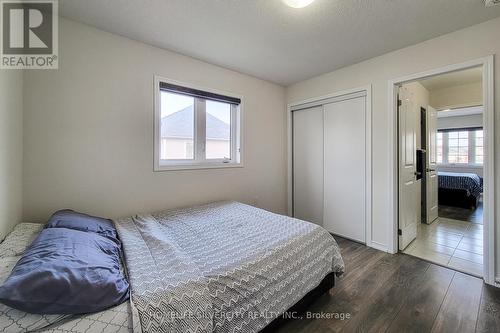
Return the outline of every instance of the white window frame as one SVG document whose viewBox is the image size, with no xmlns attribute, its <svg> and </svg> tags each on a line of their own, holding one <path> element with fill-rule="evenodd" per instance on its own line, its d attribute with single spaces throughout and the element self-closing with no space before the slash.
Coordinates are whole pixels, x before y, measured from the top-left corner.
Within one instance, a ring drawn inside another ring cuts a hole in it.
<svg viewBox="0 0 500 333">
<path fill-rule="evenodd" d="M 450 129 L 441 129 L 437 130 L 443 134 L 443 140 L 442 153 L 443 159 L 442 163 L 438 163 L 438 166 L 445 167 L 459 167 L 482 168 L 484 163 L 476 163 L 476 151 L 475 153 L 476 145 L 476 132 L 480 128 L 457 128 L 452 130 Z M 468 139 L 468 163 L 448 163 L 449 147 L 449 141 L 448 135 L 450 131 L 455 132 L 465 131 L 469 132 Z M 484 148 L 484 129 L 483 131 L 483 150 Z"/>
<path fill-rule="evenodd" d="M 239 168 L 243 167 L 243 135 L 242 131 L 243 109 L 243 97 L 236 94 L 212 89 L 169 79 L 155 75 L 154 80 L 154 172 L 182 170 L 212 169 L 227 168 Z M 206 132 L 206 103 L 203 103 L 199 98 L 195 98 L 194 133 L 194 141 L 193 145 L 194 155 L 194 159 L 186 160 L 163 160 L 160 158 L 161 154 L 161 96 L 160 83 L 163 82 L 189 88 L 240 99 L 241 103 L 238 105 L 231 104 L 231 159 L 205 159 Z"/>
</svg>

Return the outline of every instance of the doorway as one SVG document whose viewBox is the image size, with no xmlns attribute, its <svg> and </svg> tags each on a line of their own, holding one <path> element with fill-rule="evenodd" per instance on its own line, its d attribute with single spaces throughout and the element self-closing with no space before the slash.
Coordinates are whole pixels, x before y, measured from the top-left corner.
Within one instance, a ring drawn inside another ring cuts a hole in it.
<svg viewBox="0 0 500 333">
<path fill-rule="evenodd" d="M 401 251 L 469 274 L 483 277 L 487 283 L 494 284 L 493 271 L 493 168 L 493 128 L 492 77 L 493 61 L 490 57 L 389 82 L 394 102 L 395 143 L 397 148 L 395 152 L 395 190 L 394 197 L 395 208 L 393 252 Z"/>
</svg>

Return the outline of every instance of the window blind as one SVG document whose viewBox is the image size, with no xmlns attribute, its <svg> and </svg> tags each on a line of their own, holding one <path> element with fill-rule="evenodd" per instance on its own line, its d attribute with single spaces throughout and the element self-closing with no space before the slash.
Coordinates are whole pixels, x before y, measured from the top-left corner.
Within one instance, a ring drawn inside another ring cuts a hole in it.
<svg viewBox="0 0 500 333">
<path fill-rule="evenodd" d="M 160 91 L 166 91 L 185 95 L 197 98 L 201 98 L 214 101 L 227 103 L 235 105 L 241 104 L 241 99 L 233 97 L 223 95 L 190 88 L 185 87 L 169 83 L 164 82 L 160 82 Z"/>
</svg>

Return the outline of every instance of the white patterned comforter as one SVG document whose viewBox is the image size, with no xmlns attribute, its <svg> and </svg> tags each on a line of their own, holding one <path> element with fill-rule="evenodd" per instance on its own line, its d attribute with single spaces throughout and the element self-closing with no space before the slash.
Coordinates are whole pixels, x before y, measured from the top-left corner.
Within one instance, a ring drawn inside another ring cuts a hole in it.
<svg viewBox="0 0 500 333">
<path fill-rule="evenodd" d="M 150 215 L 132 217 L 114 221 L 123 244 L 132 300 L 100 313 L 78 316 L 37 315 L 21 312 L 0 304 L 0 332 L 120 333 L 131 332 L 258 332 L 276 317 L 280 315 L 318 285 L 329 272 L 343 273 L 344 265 L 337 244 L 327 231 L 316 225 L 272 213 L 236 202 L 221 202 L 197 207 L 167 211 Z M 40 231 L 42 225 L 22 223 L 0 244 L 0 284 L 4 281 L 23 252 Z"/>
<path fill-rule="evenodd" d="M 324 277 L 331 272 L 343 274 L 344 266 L 337 243 L 328 232 L 319 226 L 235 202 L 221 202 L 202 206 L 128 218 L 116 221 L 117 229 L 124 246 L 125 259 L 131 286 L 131 293 L 135 322 L 139 321 L 143 332 L 257 332 L 293 305 L 321 282 Z"/>
</svg>

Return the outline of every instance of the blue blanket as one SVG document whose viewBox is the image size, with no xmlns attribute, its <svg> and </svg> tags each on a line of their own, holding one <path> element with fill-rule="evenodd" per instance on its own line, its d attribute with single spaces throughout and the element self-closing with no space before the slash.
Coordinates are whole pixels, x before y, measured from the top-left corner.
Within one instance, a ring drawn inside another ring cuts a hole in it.
<svg viewBox="0 0 500 333">
<path fill-rule="evenodd" d="M 441 190 L 441 188 L 448 189 L 465 190 L 468 196 L 473 196 L 477 198 L 483 191 L 482 183 L 481 179 L 477 174 L 469 173 L 460 173 L 442 172 L 438 172 L 438 186 Z"/>
</svg>

